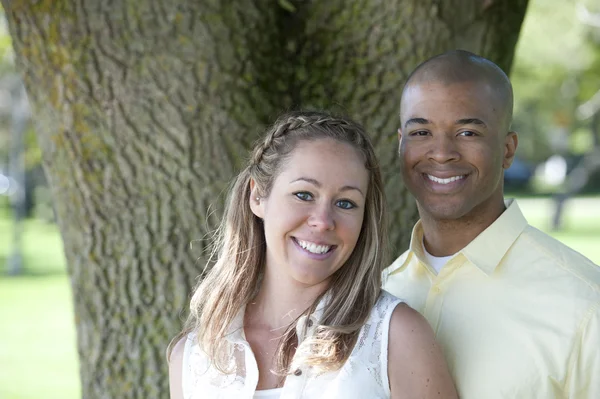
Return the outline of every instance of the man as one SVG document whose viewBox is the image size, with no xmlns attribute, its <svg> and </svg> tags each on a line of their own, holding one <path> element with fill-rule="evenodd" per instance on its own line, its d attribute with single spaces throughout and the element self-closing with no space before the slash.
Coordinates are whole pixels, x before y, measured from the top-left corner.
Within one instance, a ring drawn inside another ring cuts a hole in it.
<svg viewBox="0 0 600 399">
<path fill-rule="evenodd" d="M 406 83 L 401 100 L 400 155 L 404 182 L 416 199 L 420 218 L 413 231 L 409 250 L 397 259 L 386 271 L 385 289 L 403 299 L 428 319 L 445 354 L 460 395 L 464 399 L 521 398 L 600 398 L 600 268 L 581 255 L 528 224 L 515 201 L 505 201 L 503 197 L 503 174 L 513 160 L 518 142 L 517 133 L 510 131 L 513 101 L 511 84 L 502 70 L 490 61 L 465 51 L 453 51 L 428 60 L 416 69 Z"/>
</svg>

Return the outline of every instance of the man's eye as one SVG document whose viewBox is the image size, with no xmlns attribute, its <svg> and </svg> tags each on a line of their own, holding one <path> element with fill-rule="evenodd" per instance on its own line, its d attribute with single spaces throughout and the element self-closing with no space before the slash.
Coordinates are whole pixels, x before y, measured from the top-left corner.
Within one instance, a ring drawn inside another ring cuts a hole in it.
<svg viewBox="0 0 600 399">
<path fill-rule="evenodd" d="M 341 208 L 344 209 L 351 209 L 356 208 L 356 206 L 352 201 L 346 200 L 339 200 L 336 205 Z"/>
<path fill-rule="evenodd" d="M 429 132 L 427 131 L 416 131 L 411 133 L 412 136 L 425 136 L 429 134 Z"/>
<path fill-rule="evenodd" d="M 312 196 L 310 193 L 306 192 L 298 192 L 293 194 L 299 199 L 303 201 L 308 201 L 312 200 Z"/>
<path fill-rule="evenodd" d="M 478 135 L 475 132 L 471 131 L 463 131 L 459 133 L 459 136 L 465 136 L 470 137 Z"/>
</svg>

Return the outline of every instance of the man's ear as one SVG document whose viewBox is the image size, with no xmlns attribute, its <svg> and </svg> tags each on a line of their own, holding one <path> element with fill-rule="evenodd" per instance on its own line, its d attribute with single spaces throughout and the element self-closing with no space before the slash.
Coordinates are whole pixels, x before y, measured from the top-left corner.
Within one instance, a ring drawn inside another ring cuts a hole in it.
<svg viewBox="0 0 600 399">
<path fill-rule="evenodd" d="M 511 165 L 514 159 L 517 147 L 518 147 L 518 137 L 516 132 L 512 131 L 506 135 L 504 145 L 503 168 L 504 169 L 508 169 Z"/>
<path fill-rule="evenodd" d="M 254 180 L 251 177 L 250 182 L 250 193 L 249 204 L 252 211 L 256 216 L 262 219 L 264 216 L 264 198 L 261 198 L 258 188 Z"/>
<path fill-rule="evenodd" d="M 402 140 L 403 135 L 402 134 L 402 129 L 400 128 L 398 128 L 398 152 L 400 151 L 400 147 Z"/>
</svg>

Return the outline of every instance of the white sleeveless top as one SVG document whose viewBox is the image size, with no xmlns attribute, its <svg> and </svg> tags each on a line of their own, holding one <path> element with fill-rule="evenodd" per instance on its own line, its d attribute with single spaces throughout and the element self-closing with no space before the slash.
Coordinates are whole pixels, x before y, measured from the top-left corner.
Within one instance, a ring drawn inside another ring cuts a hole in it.
<svg viewBox="0 0 600 399">
<path fill-rule="evenodd" d="M 253 398 L 254 399 L 260 398 L 261 399 L 280 399 L 281 393 L 283 389 L 284 388 L 275 388 L 273 389 L 261 390 L 255 391 Z"/>
<path fill-rule="evenodd" d="M 342 398 L 346 399 L 381 398 L 390 398 L 388 374 L 388 339 L 391 314 L 401 300 L 383 290 L 381 295 L 373 309 L 366 323 L 361 330 L 355 346 L 345 364 L 338 370 L 333 372 L 319 373 L 307 366 L 299 365 L 293 366 L 293 372 L 287 376 L 278 398 L 284 399 L 299 398 L 307 399 L 316 398 Z M 226 339 L 230 342 L 230 369 L 235 371 L 231 374 L 224 374 L 212 367 L 206 355 L 199 346 L 195 333 L 190 333 L 187 338 L 184 351 L 182 374 L 183 394 L 185 399 L 218 398 L 252 399 L 257 392 L 258 374 L 257 364 L 249 344 L 244 337 L 243 327 L 244 309 L 240 310 L 233 322 Z M 307 337 L 313 333 L 323 312 L 322 301 L 308 321 Z M 308 317 L 302 316 L 298 321 L 296 329 L 300 343 L 304 340 L 303 331 Z"/>
</svg>

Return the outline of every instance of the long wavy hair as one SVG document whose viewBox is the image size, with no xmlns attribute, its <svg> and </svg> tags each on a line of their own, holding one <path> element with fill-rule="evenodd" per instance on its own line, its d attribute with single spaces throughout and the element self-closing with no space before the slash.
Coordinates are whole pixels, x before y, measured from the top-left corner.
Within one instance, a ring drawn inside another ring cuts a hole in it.
<svg viewBox="0 0 600 399">
<path fill-rule="evenodd" d="M 190 314 L 181 333 L 172 340 L 168 350 L 169 355 L 174 343 L 191 332 L 196 332 L 201 347 L 219 371 L 229 374 L 228 342 L 225 338 L 233 320 L 243 307 L 249 303 L 258 292 L 265 269 L 266 247 L 263 223 L 250 209 L 250 180 L 254 180 L 261 197 L 268 197 L 275 179 L 299 142 L 332 139 L 351 145 L 362 154 L 369 177 L 363 225 L 355 248 L 343 266 L 335 272 L 327 289 L 302 315 L 309 315 L 314 311 L 324 294 L 328 293 L 323 315 L 313 335 L 298 346 L 296 330 L 297 319 L 289 325 L 280 342 L 276 356 L 277 372 L 289 374 L 292 358 L 326 371 L 339 369 L 348 358 L 356 342 L 360 330 L 366 321 L 381 292 L 381 272 L 387 264 L 387 225 L 382 178 L 373 147 L 362 126 L 349 119 L 315 111 L 297 111 L 282 115 L 255 146 L 247 166 L 239 173 L 229 192 L 221 225 L 216 233 L 212 257 L 214 264 L 197 286 L 191 300 Z"/>
</svg>

